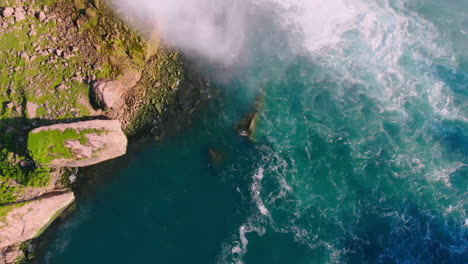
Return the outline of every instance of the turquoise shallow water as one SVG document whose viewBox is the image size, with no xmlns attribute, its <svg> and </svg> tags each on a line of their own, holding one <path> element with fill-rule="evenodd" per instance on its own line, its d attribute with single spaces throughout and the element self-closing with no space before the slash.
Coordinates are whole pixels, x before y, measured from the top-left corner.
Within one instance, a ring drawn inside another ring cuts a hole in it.
<svg viewBox="0 0 468 264">
<path fill-rule="evenodd" d="M 466 263 L 468 259 L 468 103 L 468 4 L 464 1 L 333 1 L 322 4 L 318 14 L 305 3 L 298 9 L 280 9 L 282 16 L 272 16 L 267 9 L 258 19 L 265 22 L 252 33 L 249 60 L 226 81 L 219 82 L 219 72 L 208 74 L 220 91 L 190 127 L 159 143 L 135 143 L 128 156 L 101 166 L 77 196 L 76 209 L 47 233 L 45 245 L 38 254 L 38 263 L 368 263 Z M 257 131 L 253 142 L 237 134 L 234 127 L 249 111 L 258 94 L 262 95 Z M 224 161 L 214 164 L 208 156 L 209 148 L 223 152 Z M 311 15 L 323 19 L 321 27 L 310 26 Z M 336 13 L 340 15 L 335 19 L 325 19 Z"/>
</svg>

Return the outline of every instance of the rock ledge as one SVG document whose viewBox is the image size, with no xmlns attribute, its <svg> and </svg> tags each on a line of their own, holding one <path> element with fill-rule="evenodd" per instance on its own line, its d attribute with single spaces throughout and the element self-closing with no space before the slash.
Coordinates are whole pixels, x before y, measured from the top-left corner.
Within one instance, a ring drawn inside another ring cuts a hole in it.
<svg viewBox="0 0 468 264">
<path fill-rule="evenodd" d="M 121 128 L 120 120 L 93 120 L 91 121 L 83 121 L 74 123 L 62 124 L 40 127 L 33 130 L 29 133 L 28 143 L 28 147 L 35 162 L 41 165 L 49 165 L 55 167 L 83 167 L 92 165 L 124 155 L 127 147 L 127 139 Z"/>
<path fill-rule="evenodd" d="M 60 212 L 68 207 L 74 200 L 74 194 L 71 192 L 64 192 L 57 194 L 51 194 L 39 199 L 17 206 L 8 213 L 4 219 L 0 219 L 0 248 L 9 247 L 36 237 L 49 225 Z"/>
</svg>

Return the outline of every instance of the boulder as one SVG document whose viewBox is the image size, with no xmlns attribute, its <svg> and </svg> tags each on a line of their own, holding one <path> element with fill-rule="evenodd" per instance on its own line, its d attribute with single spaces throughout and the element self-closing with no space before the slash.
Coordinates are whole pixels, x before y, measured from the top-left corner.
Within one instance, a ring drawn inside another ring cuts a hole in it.
<svg viewBox="0 0 468 264">
<path fill-rule="evenodd" d="M 264 99 L 263 94 L 262 94 L 257 97 L 257 98 L 254 106 L 255 110 L 247 114 L 237 125 L 237 129 L 240 135 L 243 136 L 247 137 L 252 140 L 256 139 L 255 138 L 255 132 L 259 115 L 258 113 L 261 108 L 263 104 Z"/>
<path fill-rule="evenodd" d="M 241 136 L 243 136 L 251 138 L 255 130 L 256 123 L 257 119 L 257 113 L 255 112 L 251 112 L 243 119 L 238 123 L 237 128 L 238 131 Z"/>
<path fill-rule="evenodd" d="M 89 18 L 93 18 L 97 16 L 97 10 L 93 8 L 86 8 L 85 13 L 85 15 Z"/>
<path fill-rule="evenodd" d="M 30 59 L 27 53 L 23 51 L 23 52 L 20 53 L 20 58 L 25 60 L 25 61 L 29 62 Z"/>
<path fill-rule="evenodd" d="M 14 11 L 14 9 L 10 7 L 7 7 L 3 9 L 2 12 L 2 16 L 5 17 L 9 17 L 13 15 Z"/>
<path fill-rule="evenodd" d="M 59 124 L 36 128 L 29 133 L 28 144 L 28 148 L 35 162 L 41 165 L 48 165 L 54 167 L 83 167 L 92 165 L 124 155 L 127 147 L 127 139 L 121 128 L 120 120 L 93 120 L 64 124 Z"/>
<path fill-rule="evenodd" d="M 28 34 L 29 38 L 30 37 L 37 35 L 37 31 L 33 29 L 31 29 Z"/>
<path fill-rule="evenodd" d="M 63 50 L 61 49 L 57 49 L 56 48 L 55 53 L 57 56 L 62 56 L 63 52 Z"/>
<path fill-rule="evenodd" d="M 14 18 L 15 16 L 15 21 L 18 22 L 25 19 L 25 12 L 23 8 L 21 7 L 17 7 L 16 9 L 15 7 Z"/>
<path fill-rule="evenodd" d="M 17 22 L 21 21 L 25 19 L 25 14 L 22 12 L 18 13 L 15 13 L 15 21 Z"/>
<path fill-rule="evenodd" d="M 95 94 L 100 104 L 104 105 L 106 109 L 110 109 L 120 104 L 116 104 L 120 101 L 123 100 L 123 96 L 126 91 L 134 87 L 141 78 L 141 72 L 131 69 L 124 70 L 124 74 L 115 80 L 103 80 L 95 82 L 93 86 Z"/>
<path fill-rule="evenodd" d="M 36 117 L 36 113 L 39 106 L 36 104 L 28 101 L 26 105 L 26 107 L 29 119 L 30 118 L 34 118 Z"/>
<path fill-rule="evenodd" d="M 80 15 L 76 21 L 75 22 L 77 27 L 80 28 L 88 21 L 87 17 L 83 15 Z"/>
<path fill-rule="evenodd" d="M 27 10 L 27 15 L 30 16 L 34 16 L 36 12 L 35 11 L 33 8 L 29 7 Z"/>
<path fill-rule="evenodd" d="M 45 21 L 47 18 L 47 17 L 44 12 L 38 12 L 37 15 L 38 20 L 41 22 Z"/>
</svg>

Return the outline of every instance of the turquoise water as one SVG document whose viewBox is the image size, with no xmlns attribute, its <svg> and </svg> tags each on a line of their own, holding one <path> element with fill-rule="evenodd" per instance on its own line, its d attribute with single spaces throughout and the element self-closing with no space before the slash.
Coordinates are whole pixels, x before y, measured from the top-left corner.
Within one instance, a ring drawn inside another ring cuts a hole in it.
<svg viewBox="0 0 468 264">
<path fill-rule="evenodd" d="M 76 209 L 46 234 L 46 242 L 36 259 L 40 263 L 308 263 L 468 263 L 468 51 L 468 1 L 272 1 L 275 5 L 255 18 L 262 23 L 249 36 L 249 57 L 235 71 L 206 71 L 219 91 L 192 125 L 177 134 L 160 142 L 134 143 L 126 157 L 100 166 L 77 195 Z M 237 123 L 250 111 L 258 95 L 262 98 L 259 111 L 259 118 L 254 142 L 239 136 L 235 129 Z M 208 154 L 209 148 L 223 153 L 223 160 L 218 163 L 211 161 Z"/>
</svg>

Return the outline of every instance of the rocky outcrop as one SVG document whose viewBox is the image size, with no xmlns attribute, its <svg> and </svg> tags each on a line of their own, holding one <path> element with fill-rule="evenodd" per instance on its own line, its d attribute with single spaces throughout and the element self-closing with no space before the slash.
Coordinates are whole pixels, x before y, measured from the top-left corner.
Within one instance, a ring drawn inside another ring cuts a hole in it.
<svg viewBox="0 0 468 264">
<path fill-rule="evenodd" d="M 124 71 L 122 76 L 115 80 L 101 80 L 94 83 L 93 86 L 98 102 L 107 109 L 118 109 L 122 108 L 123 102 L 124 97 L 123 96 L 126 92 L 137 84 L 141 77 L 141 72 L 132 69 L 128 69 Z"/>
<path fill-rule="evenodd" d="M 56 194 L 50 194 L 42 198 L 29 202 L 23 203 L 21 206 L 9 205 L 13 207 L 4 218 L 0 218 L 0 249 L 4 249 L 11 248 L 18 244 L 36 237 L 51 223 L 58 214 L 69 206 L 74 200 L 74 194 L 71 192 L 63 192 Z M 8 258 L 18 257 L 18 254 L 13 250 L 5 250 L 3 257 Z"/>
<path fill-rule="evenodd" d="M 2 16 L 6 18 L 7 17 L 9 17 L 13 15 L 14 11 L 14 9 L 10 7 L 6 7 L 2 9 Z"/>
<path fill-rule="evenodd" d="M 237 130 L 241 136 L 243 136 L 247 137 L 251 140 L 255 140 L 255 133 L 259 116 L 258 112 L 259 113 L 262 107 L 264 102 L 264 98 L 263 94 L 260 94 L 257 98 L 254 105 L 254 111 L 248 113 L 237 125 Z"/>
<path fill-rule="evenodd" d="M 245 136 L 251 138 L 252 138 L 254 133 L 257 119 L 258 116 L 256 112 L 251 112 L 253 113 L 249 113 L 237 126 L 237 129 L 239 133 L 241 136 Z"/>
<path fill-rule="evenodd" d="M 213 163 L 221 163 L 224 159 L 224 153 L 221 151 L 216 149 L 210 148 L 208 151 L 208 155 L 210 159 Z"/>
<path fill-rule="evenodd" d="M 126 154 L 127 140 L 121 129 L 121 123 L 129 126 L 138 116 L 142 119 L 139 129 L 160 120 L 159 114 L 169 106 L 182 76 L 181 61 L 175 52 L 166 52 L 166 48 L 151 44 L 138 33 L 127 26 L 100 0 L 42 1 L 6 0 L 0 6 L 0 37 L 7 39 L 5 49 L 0 51 L 0 61 L 5 62 L 3 81 L 9 85 L 0 87 L 0 93 L 5 95 L 0 106 L 3 116 L 0 127 L 0 150 L 6 152 L 0 159 L 0 167 L 18 169 L 28 181 L 21 182 L 16 180 L 17 174 L 1 175 L 0 186 L 4 192 L 0 192 L 0 212 L 14 201 L 16 206 L 29 205 L 51 193 L 61 192 L 69 185 L 64 172 L 68 169 L 56 167 L 79 167 L 91 165 Z M 12 263 L 22 254 L 18 243 L 7 247 L 2 244 L 0 248 L 0 263 Z M 30 132 L 31 128 L 47 125 L 58 120 L 80 119 L 103 115 L 122 122 L 102 120 L 41 127 Z M 105 111 L 94 109 L 89 92 L 90 84 L 95 88 L 97 101 L 104 107 Z M 0 222 L 0 240 L 4 239 L 6 223 Z M 48 214 L 36 214 L 37 222 L 50 218 Z M 23 233 L 26 229 L 16 233 L 21 241 L 30 238 Z M 42 211 L 41 206 L 49 206 L 41 203 L 30 210 Z M 146 75 L 145 82 L 139 84 L 139 80 Z M 54 168 L 34 165 L 50 165 Z M 140 113 L 149 113 L 146 117 Z"/>
<path fill-rule="evenodd" d="M 59 124 L 37 128 L 31 131 L 29 135 L 28 144 L 29 149 L 36 163 L 58 167 L 83 167 L 92 165 L 124 155 L 127 147 L 127 139 L 118 120 L 92 120 L 66 124 Z"/>
<path fill-rule="evenodd" d="M 21 249 L 19 244 L 15 245 L 2 248 L 0 248 L 0 263 L 5 264 L 9 264 L 18 263 L 17 260 L 22 258 L 23 256 L 23 252 Z"/>
</svg>

